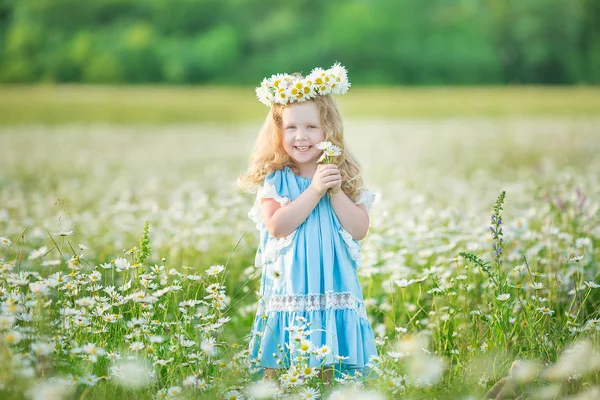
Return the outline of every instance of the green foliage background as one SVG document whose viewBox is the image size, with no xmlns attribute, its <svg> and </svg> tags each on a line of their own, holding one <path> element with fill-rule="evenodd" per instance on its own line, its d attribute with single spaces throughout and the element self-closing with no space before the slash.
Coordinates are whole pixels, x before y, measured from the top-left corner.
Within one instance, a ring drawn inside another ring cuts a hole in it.
<svg viewBox="0 0 600 400">
<path fill-rule="evenodd" d="M 308 0 L 287 1 L 275 0 L 0 0 L 0 82 L 172 83 L 256 84 L 259 78 L 277 72 L 308 72 L 315 66 L 327 67 L 339 60 L 351 71 L 352 84 L 470 84 L 497 83 L 592 84 L 600 82 L 600 0 L 330 0 L 326 1 Z"/>
</svg>

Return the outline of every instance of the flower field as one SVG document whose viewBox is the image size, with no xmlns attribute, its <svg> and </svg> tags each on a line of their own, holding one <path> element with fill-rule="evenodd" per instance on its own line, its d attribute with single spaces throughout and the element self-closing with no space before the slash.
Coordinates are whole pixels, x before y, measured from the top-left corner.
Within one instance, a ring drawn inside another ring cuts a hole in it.
<svg viewBox="0 0 600 400">
<path fill-rule="evenodd" d="M 0 127 L 0 399 L 210 398 L 223 399 L 278 398 L 321 399 L 481 399 L 491 390 L 490 398 L 591 399 L 600 398 L 600 119 L 592 116 L 520 117 L 386 120 L 345 120 L 347 146 L 363 164 L 365 183 L 377 195 L 368 236 L 362 242 L 362 266 L 359 270 L 368 315 L 374 330 L 379 353 L 365 375 L 340 375 L 329 388 L 305 362 L 308 353 L 329 354 L 330 348 L 313 348 L 305 335 L 311 329 L 300 319 L 295 330 L 294 359 L 287 361 L 277 383 L 263 382 L 247 351 L 255 312 L 261 269 L 253 264 L 258 235 L 248 215 L 254 195 L 240 192 L 235 187 L 261 123 L 148 126 L 77 125 Z"/>
</svg>

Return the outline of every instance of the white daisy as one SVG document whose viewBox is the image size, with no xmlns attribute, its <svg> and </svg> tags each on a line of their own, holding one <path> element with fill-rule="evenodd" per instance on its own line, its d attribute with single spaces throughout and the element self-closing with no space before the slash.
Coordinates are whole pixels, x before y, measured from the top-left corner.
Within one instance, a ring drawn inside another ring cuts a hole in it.
<svg viewBox="0 0 600 400">
<path fill-rule="evenodd" d="M 506 301 L 510 299 L 510 295 L 509 293 L 505 293 L 497 296 L 497 300 L 502 301 Z"/>
<path fill-rule="evenodd" d="M 531 285 L 531 287 L 535 290 L 539 290 L 544 288 L 544 284 L 540 282 L 533 282 Z"/>
<path fill-rule="evenodd" d="M 100 378 L 92 374 L 88 374 L 80 380 L 80 382 L 86 385 L 90 386 L 94 386 L 100 379 Z"/>
<path fill-rule="evenodd" d="M 555 311 L 550 309 L 547 307 L 540 307 L 536 308 L 536 310 L 545 315 L 553 315 Z"/>
<path fill-rule="evenodd" d="M 201 350 L 206 354 L 210 356 L 212 356 L 216 355 L 216 343 L 215 338 L 211 337 L 204 339 L 201 343 Z"/>
<path fill-rule="evenodd" d="M 125 259 L 123 258 L 118 258 L 113 262 L 116 268 L 117 272 L 121 272 L 121 271 L 130 269 L 131 267 L 130 263 Z"/>
<path fill-rule="evenodd" d="M 215 276 L 226 269 L 225 268 L 223 265 L 213 265 L 206 270 L 206 274 L 210 276 Z"/>
<path fill-rule="evenodd" d="M 318 391 L 313 388 L 309 387 L 305 388 L 299 393 L 302 400 L 318 399 L 320 398 L 320 394 Z"/>
</svg>

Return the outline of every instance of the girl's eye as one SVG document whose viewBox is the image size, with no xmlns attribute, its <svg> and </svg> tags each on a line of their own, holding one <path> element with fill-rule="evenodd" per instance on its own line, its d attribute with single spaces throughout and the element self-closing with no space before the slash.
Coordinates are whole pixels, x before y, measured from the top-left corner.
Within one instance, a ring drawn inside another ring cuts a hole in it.
<svg viewBox="0 0 600 400">
<path fill-rule="evenodd" d="M 295 129 L 295 126 L 290 126 L 286 127 L 286 131 L 287 130 Z"/>
</svg>

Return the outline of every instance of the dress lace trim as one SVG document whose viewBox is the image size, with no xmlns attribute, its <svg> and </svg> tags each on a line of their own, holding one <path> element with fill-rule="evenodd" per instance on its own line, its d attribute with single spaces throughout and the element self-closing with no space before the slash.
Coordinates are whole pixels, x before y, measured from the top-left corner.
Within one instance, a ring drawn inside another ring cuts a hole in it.
<svg viewBox="0 0 600 400">
<path fill-rule="evenodd" d="M 278 295 L 263 297 L 259 302 L 257 314 L 259 315 L 271 312 L 317 311 L 324 311 L 328 309 L 351 309 L 356 311 L 360 317 L 367 318 L 364 302 L 360 300 L 351 292 L 338 292 L 328 291 L 324 294 L 310 294 L 304 295 L 300 294 Z"/>
<path fill-rule="evenodd" d="M 376 197 L 374 193 L 368 189 L 364 187 L 363 187 L 358 199 L 357 198 L 356 204 L 365 204 L 366 210 L 370 213 L 372 207 Z"/>
<path fill-rule="evenodd" d="M 273 182 L 265 181 L 263 186 L 257 191 L 257 195 L 253 206 L 249 212 L 248 215 L 249 218 L 256 223 L 256 227 L 259 231 L 263 222 L 261 214 L 261 198 L 272 198 L 279 202 L 282 207 L 287 204 L 292 200 L 286 196 L 280 196 L 277 192 L 276 188 Z"/>
<path fill-rule="evenodd" d="M 352 258 L 355 261 L 357 269 L 362 266 L 362 255 L 361 251 L 360 244 L 352 238 L 351 234 L 344 229 L 340 227 L 339 232 L 342 238 L 346 244 Z"/>
</svg>

